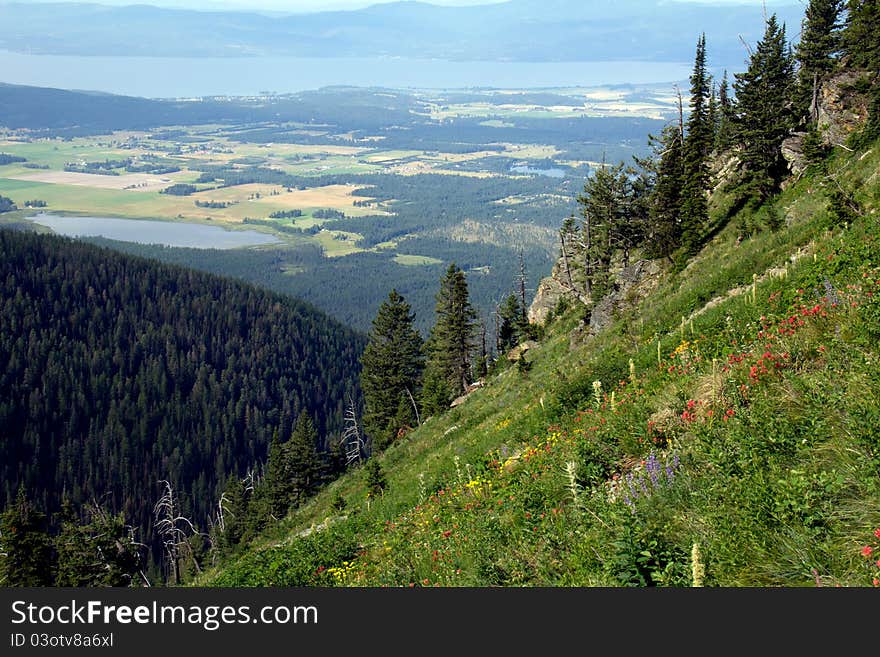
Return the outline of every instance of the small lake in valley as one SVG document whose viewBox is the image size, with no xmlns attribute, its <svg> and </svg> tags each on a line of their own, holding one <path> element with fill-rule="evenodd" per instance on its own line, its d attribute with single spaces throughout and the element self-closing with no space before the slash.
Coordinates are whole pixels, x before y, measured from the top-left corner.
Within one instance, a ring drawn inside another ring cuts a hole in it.
<svg viewBox="0 0 880 657">
<path fill-rule="evenodd" d="M 115 218 L 111 217 L 65 216 L 42 213 L 28 219 L 49 228 L 57 234 L 72 237 L 102 237 L 113 240 L 150 244 L 160 244 L 173 247 L 228 249 L 276 243 L 278 239 L 271 235 L 253 230 L 231 231 L 221 227 L 201 224 Z"/>
</svg>

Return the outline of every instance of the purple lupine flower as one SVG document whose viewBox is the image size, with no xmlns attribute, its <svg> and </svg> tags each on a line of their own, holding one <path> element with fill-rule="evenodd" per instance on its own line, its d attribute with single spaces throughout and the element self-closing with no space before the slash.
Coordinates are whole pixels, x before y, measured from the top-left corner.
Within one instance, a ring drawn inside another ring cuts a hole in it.
<svg viewBox="0 0 880 657">
<path fill-rule="evenodd" d="M 645 468 L 653 487 L 656 488 L 659 486 L 660 465 L 653 450 L 646 461 Z"/>
<path fill-rule="evenodd" d="M 634 474 L 631 472 L 627 474 L 626 482 L 629 490 L 630 495 L 634 498 L 638 497 L 638 493 L 636 489 L 633 484 Z"/>
</svg>

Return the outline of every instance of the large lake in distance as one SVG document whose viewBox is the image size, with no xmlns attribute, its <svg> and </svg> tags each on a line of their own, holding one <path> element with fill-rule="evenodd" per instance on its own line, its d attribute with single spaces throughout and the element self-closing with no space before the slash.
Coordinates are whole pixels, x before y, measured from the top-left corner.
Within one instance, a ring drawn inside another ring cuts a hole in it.
<svg viewBox="0 0 880 657">
<path fill-rule="evenodd" d="M 268 244 L 278 241 L 274 236 L 252 230 L 232 231 L 216 226 L 198 224 L 105 217 L 63 216 L 42 213 L 29 218 L 29 220 L 46 227 L 58 234 L 70 237 L 103 237 L 108 239 L 146 244 L 161 244 L 174 247 L 228 249 Z"/>
<path fill-rule="evenodd" d="M 0 82 L 45 87 L 96 91 L 153 98 L 174 98 L 216 95 L 257 95 L 263 91 L 289 93 L 335 85 L 374 86 L 405 89 L 520 88 L 575 87 L 628 83 L 663 83 L 687 80 L 693 66 L 689 63 L 622 61 L 594 62 L 540 62 L 448 61 L 444 60 L 370 57 L 360 58 L 239 57 L 215 58 L 88 56 L 21 54 L 0 50 Z"/>
</svg>

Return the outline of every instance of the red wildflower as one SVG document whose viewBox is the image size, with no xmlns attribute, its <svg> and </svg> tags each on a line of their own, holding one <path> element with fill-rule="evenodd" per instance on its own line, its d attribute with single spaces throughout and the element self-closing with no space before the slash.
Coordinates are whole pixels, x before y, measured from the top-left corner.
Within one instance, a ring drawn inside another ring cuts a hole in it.
<svg viewBox="0 0 880 657">
<path fill-rule="evenodd" d="M 867 545 L 862 548 L 861 552 L 862 556 L 866 557 L 870 557 L 871 556 L 873 552 L 873 548 L 871 546 Z"/>
</svg>

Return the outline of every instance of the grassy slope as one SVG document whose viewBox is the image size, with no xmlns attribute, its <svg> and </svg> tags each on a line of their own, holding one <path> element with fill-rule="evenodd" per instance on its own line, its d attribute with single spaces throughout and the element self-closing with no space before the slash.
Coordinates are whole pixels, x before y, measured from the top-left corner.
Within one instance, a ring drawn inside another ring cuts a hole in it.
<svg viewBox="0 0 880 657">
<path fill-rule="evenodd" d="M 850 226 L 834 226 L 826 207 L 827 177 L 807 176 L 774 200 L 791 224 L 775 233 L 764 230 L 738 243 L 734 218 L 684 271 L 666 276 L 655 293 L 596 338 L 572 347 L 570 337 L 577 324 L 576 309 L 551 324 L 541 345 L 530 352 L 531 371 L 506 368 L 457 408 L 430 420 L 378 457 L 389 479 L 385 494 L 370 500 L 360 468 L 328 487 L 246 551 L 205 574 L 199 585 L 691 585 L 695 544 L 708 586 L 871 585 L 880 568 L 860 551 L 880 542 L 873 533 L 880 525 L 880 382 L 876 376 L 880 333 L 880 230 L 878 226 L 880 146 L 865 154 L 838 154 L 828 169 L 854 190 L 866 213 Z M 338 493 L 348 504 L 342 513 L 330 507 Z"/>
</svg>

